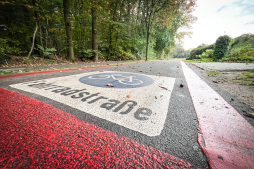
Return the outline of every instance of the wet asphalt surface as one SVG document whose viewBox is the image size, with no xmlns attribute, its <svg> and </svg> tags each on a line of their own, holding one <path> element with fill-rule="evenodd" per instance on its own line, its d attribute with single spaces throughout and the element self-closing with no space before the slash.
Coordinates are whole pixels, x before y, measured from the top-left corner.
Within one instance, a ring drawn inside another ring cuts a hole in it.
<svg viewBox="0 0 254 169">
<path fill-rule="evenodd" d="M 160 150 L 190 163 L 193 168 L 208 168 L 207 158 L 203 154 L 198 142 L 197 144 L 198 123 L 196 115 L 181 67 L 180 61 L 152 61 L 150 62 L 128 64 L 110 67 L 86 69 L 84 70 L 80 70 L 42 74 L 20 77 L 4 79 L 0 79 L 0 87 L 20 93 L 44 102 L 75 116 L 79 119 L 90 123 L 102 128 L 113 132 L 120 136 L 124 136 L 140 143 Z M 104 120 L 81 111 L 44 97 L 12 88 L 9 85 L 18 83 L 51 78 L 55 77 L 59 77 L 101 70 L 106 71 L 114 71 L 138 73 L 150 75 L 171 77 L 176 78 L 176 80 L 169 104 L 167 118 L 162 132 L 159 136 L 151 137 L 145 135 L 131 130 L 111 122 Z M 239 102 L 234 98 L 232 102 L 233 97 L 226 92 L 221 90 L 204 78 L 205 81 L 227 101 L 241 113 L 244 113 L 248 108 L 242 103 Z M 196 73 L 203 78 L 202 75 L 195 66 L 190 66 L 194 71 Z M 185 85 L 182 89 L 180 86 L 181 83 Z"/>
</svg>

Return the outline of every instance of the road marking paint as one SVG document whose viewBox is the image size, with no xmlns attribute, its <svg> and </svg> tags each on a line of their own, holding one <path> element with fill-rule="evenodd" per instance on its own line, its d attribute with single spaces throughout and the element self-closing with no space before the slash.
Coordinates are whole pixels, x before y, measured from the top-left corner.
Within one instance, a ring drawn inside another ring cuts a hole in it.
<svg viewBox="0 0 254 169">
<path fill-rule="evenodd" d="M 93 86 L 107 88 L 113 87 L 116 88 L 135 88 L 142 87 L 150 85 L 154 82 L 152 78 L 139 74 L 128 73 L 122 72 L 114 73 L 116 72 L 110 73 L 112 72 L 108 72 L 106 73 L 101 73 L 90 75 L 88 75 L 79 79 L 80 82 L 86 84 Z M 109 83 L 113 85 L 114 86 L 108 85 L 110 86 L 104 85 Z"/>
<path fill-rule="evenodd" d="M 104 73 L 96 72 L 85 73 L 76 75 L 53 78 L 16 84 L 10 86 L 18 89 L 43 96 L 90 114 L 117 124 L 149 136 L 155 136 L 159 135 L 163 129 L 167 115 L 169 103 L 175 80 L 174 78 L 154 76 L 150 75 L 143 75 L 134 73 L 114 72 L 109 71 Z M 106 86 L 109 82 L 114 83 L 115 87 Z"/>
<path fill-rule="evenodd" d="M 0 168 L 127 168 L 191 168 L 190 164 L 182 160 L 153 148 L 142 145 L 128 138 L 120 136 L 91 124 L 81 121 L 75 117 L 59 110 L 54 107 L 44 103 L 20 94 L 0 88 L 0 110 L 1 114 L 0 123 L 0 143 L 1 147 L 0 164 Z"/>
<path fill-rule="evenodd" d="M 198 135 L 198 139 L 199 143 L 202 148 L 203 152 L 208 156 L 209 160 L 209 164 L 211 168 L 253 168 L 254 164 L 254 127 L 250 124 L 229 104 L 216 92 L 210 87 L 199 77 L 183 62 L 181 62 L 183 70 L 197 115 L 199 123 L 200 132 Z"/>
</svg>

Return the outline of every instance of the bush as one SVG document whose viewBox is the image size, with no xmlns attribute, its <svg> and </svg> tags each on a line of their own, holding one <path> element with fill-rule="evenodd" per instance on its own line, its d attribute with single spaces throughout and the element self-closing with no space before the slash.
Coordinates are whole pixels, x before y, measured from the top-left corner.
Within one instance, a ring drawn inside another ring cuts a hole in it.
<svg viewBox="0 0 254 169">
<path fill-rule="evenodd" d="M 244 46 L 249 46 L 253 48 L 254 48 L 254 35 L 252 34 L 244 34 L 234 39 L 232 45 L 231 43 L 231 48 L 239 47 Z"/>
<path fill-rule="evenodd" d="M 213 43 L 212 45 L 208 45 L 202 44 L 204 45 L 201 45 L 194 49 L 190 52 L 190 57 L 188 58 L 189 60 L 196 59 L 200 59 L 200 56 L 198 55 L 200 55 L 208 49 L 213 49 L 214 47 Z"/>
<path fill-rule="evenodd" d="M 83 49 L 79 51 L 79 52 L 81 56 L 81 60 L 83 61 L 92 60 L 95 52 L 96 53 L 97 53 L 99 57 L 102 57 L 102 55 L 100 51 L 91 49 Z"/>
<path fill-rule="evenodd" d="M 208 49 L 200 55 L 198 56 L 202 59 L 207 58 L 213 58 L 213 56 L 214 50 L 212 49 Z"/>
<path fill-rule="evenodd" d="M 235 48 L 230 51 L 226 59 L 224 60 L 233 61 L 238 61 L 247 62 L 254 61 L 254 48 L 246 47 L 241 47 L 239 48 Z"/>
<path fill-rule="evenodd" d="M 216 61 L 220 59 L 221 59 L 227 55 L 225 54 L 229 51 L 228 50 L 231 39 L 228 35 L 224 35 L 226 36 L 221 36 L 216 40 L 213 56 L 213 60 Z"/>
<path fill-rule="evenodd" d="M 55 48 L 45 48 L 39 45 L 38 44 L 38 48 L 42 55 L 42 57 L 46 57 L 47 58 L 53 59 L 52 55 L 57 51 Z"/>
<path fill-rule="evenodd" d="M 120 46 L 118 46 L 116 54 L 117 55 L 114 60 L 118 60 L 116 59 L 123 60 L 135 60 L 135 58 L 131 53 L 124 51 L 122 47 Z"/>
<path fill-rule="evenodd" d="M 0 56 L 3 57 L 1 56 L 6 56 L 6 53 L 9 47 L 7 44 L 7 40 L 5 39 L 1 39 L 0 37 Z"/>
</svg>

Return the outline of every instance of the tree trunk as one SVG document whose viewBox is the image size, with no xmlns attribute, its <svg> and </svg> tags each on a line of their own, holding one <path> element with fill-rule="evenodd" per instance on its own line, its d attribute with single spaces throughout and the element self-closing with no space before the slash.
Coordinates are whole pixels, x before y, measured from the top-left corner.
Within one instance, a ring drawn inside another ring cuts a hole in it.
<svg viewBox="0 0 254 169">
<path fill-rule="evenodd" d="M 48 46 L 48 20 L 47 18 L 47 23 L 45 31 L 45 37 L 46 35 L 45 40 L 45 50 Z"/>
<path fill-rule="evenodd" d="M 98 46 L 97 31 L 97 17 L 96 0 L 95 0 L 93 4 L 92 5 L 92 48 L 94 51 L 93 61 L 98 62 Z"/>
<path fill-rule="evenodd" d="M 108 56 L 107 60 L 111 57 L 112 51 L 112 36 L 114 25 L 111 23 L 109 30 L 109 45 Z M 117 8 L 119 1 L 116 1 L 115 4 L 113 14 L 113 21 L 117 20 L 116 19 L 116 14 Z"/>
<path fill-rule="evenodd" d="M 64 18 L 66 31 L 67 41 L 67 59 L 72 60 L 70 61 L 75 61 L 74 53 L 73 49 L 72 34 L 70 18 L 70 0 L 63 0 L 63 6 Z"/>
<path fill-rule="evenodd" d="M 38 27 L 37 21 L 36 23 L 36 27 L 33 35 L 32 44 L 30 51 L 28 55 L 29 60 L 31 58 L 31 54 L 34 48 L 34 46 L 35 38 Z"/>
<path fill-rule="evenodd" d="M 40 21 L 39 24 L 39 30 L 40 34 L 39 32 L 40 41 L 41 45 L 40 43 L 41 47 L 45 48 L 44 47 L 43 42 L 42 38 L 43 40 L 43 35 L 41 27 L 42 27 Z"/>
<path fill-rule="evenodd" d="M 147 29 L 147 33 L 146 46 L 146 54 L 145 59 L 147 62 L 148 58 L 149 46 L 149 42 L 150 30 L 150 26 L 148 25 Z"/>
<path fill-rule="evenodd" d="M 127 27 L 128 37 L 132 36 L 131 35 L 131 4 L 130 0 L 128 0 L 127 9 L 127 15 L 126 19 Z"/>
</svg>

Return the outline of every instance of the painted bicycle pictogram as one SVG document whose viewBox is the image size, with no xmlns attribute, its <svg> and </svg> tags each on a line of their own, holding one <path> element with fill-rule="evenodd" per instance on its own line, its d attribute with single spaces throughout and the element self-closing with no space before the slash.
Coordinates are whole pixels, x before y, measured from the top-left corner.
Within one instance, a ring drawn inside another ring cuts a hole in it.
<svg viewBox="0 0 254 169">
<path fill-rule="evenodd" d="M 79 79 L 80 82 L 85 84 L 93 86 L 107 88 L 111 88 L 105 84 L 107 84 L 109 83 L 114 85 L 114 88 L 135 88 L 147 86 L 153 84 L 154 80 L 149 77 L 141 74 L 125 72 L 108 72 L 106 73 L 96 73 L 91 75 L 85 76 Z"/>
<path fill-rule="evenodd" d="M 143 83 L 143 81 L 134 76 L 126 76 L 122 74 L 110 74 L 112 75 L 108 74 L 108 75 L 106 74 L 104 75 L 94 75 L 87 77 L 90 79 L 109 79 L 111 78 L 118 81 L 120 83 L 127 85 L 139 85 Z"/>
</svg>

